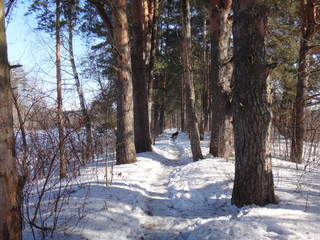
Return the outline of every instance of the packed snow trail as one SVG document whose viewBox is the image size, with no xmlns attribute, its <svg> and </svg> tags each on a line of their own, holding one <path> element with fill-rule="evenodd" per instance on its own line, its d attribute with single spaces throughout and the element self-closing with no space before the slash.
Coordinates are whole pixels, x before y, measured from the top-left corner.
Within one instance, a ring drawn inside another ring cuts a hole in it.
<svg viewBox="0 0 320 240">
<path fill-rule="evenodd" d="M 174 140 L 168 140 L 168 152 L 171 156 L 171 158 L 164 159 L 160 169 L 159 170 L 156 178 L 153 183 L 152 183 L 147 197 L 148 197 L 146 204 L 146 214 L 149 216 L 146 218 L 146 222 L 144 226 L 145 230 L 145 235 L 144 239 L 171 239 L 177 233 L 173 232 L 173 233 L 167 229 L 169 224 L 171 230 L 174 231 L 175 219 L 176 212 L 174 209 L 170 199 L 170 193 L 168 192 L 168 188 L 169 180 L 170 176 L 177 165 L 181 157 L 181 152 L 177 148 L 173 141 Z M 162 224 L 165 218 L 166 223 Z"/>
<path fill-rule="evenodd" d="M 161 167 L 158 171 L 157 175 L 151 184 L 150 189 L 147 194 L 146 207 L 145 211 L 147 215 L 145 225 L 144 223 L 145 234 L 143 239 L 147 240 L 178 239 L 184 239 L 185 237 L 183 231 L 186 230 L 186 225 L 189 226 L 187 230 L 191 230 L 197 221 L 196 216 L 199 212 L 195 213 L 192 209 L 188 208 L 189 204 L 180 206 L 176 206 L 172 200 L 174 194 L 170 185 L 170 180 L 181 173 L 179 167 L 193 161 L 188 157 L 184 156 L 183 151 L 176 142 L 177 140 L 168 139 L 170 135 L 167 135 L 168 140 L 162 140 L 161 142 L 166 144 L 165 154 L 161 162 Z M 187 181 L 183 187 L 185 191 L 190 191 Z M 187 140 L 186 134 L 180 134 L 179 138 L 183 137 Z M 157 152 L 156 146 L 153 151 Z"/>
</svg>

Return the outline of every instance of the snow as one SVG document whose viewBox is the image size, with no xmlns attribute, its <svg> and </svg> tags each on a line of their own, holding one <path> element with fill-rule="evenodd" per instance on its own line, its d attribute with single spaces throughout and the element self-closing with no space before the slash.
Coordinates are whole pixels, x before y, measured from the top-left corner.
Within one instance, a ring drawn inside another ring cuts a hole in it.
<svg viewBox="0 0 320 240">
<path fill-rule="evenodd" d="M 81 175 L 69 182 L 70 189 L 68 197 L 64 200 L 56 229 L 50 239 L 67 239 L 76 240 L 80 239 L 101 240 L 147 239 L 158 240 L 164 239 L 187 240 L 211 239 L 226 240 L 251 240 L 255 239 L 260 240 L 268 239 L 287 240 L 320 239 L 320 181 L 319 164 L 308 165 L 306 170 L 304 165 L 298 165 L 278 159 L 273 158 L 273 170 L 276 193 L 279 203 L 271 204 L 261 207 L 253 205 L 240 208 L 231 205 L 234 171 L 234 159 L 214 158 L 208 154 L 209 138 L 201 142 L 203 152 L 206 158 L 197 162 L 192 162 L 190 145 L 187 135 L 181 132 L 176 140 L 171 140 L 169 131 L 158 138 L 152 152 L 138 154 L 138 161 L 133 164 L 114 166 L 112 183 L 106 186 L 106 170 L 104 161 L 96 162 L 81 169 Z M 31 229 L 26 225 L 23 235 L 23 239 L 33 239 Z M 36 239 L 41 239 L 39 231 L 36 231 Z"/>
</svg>

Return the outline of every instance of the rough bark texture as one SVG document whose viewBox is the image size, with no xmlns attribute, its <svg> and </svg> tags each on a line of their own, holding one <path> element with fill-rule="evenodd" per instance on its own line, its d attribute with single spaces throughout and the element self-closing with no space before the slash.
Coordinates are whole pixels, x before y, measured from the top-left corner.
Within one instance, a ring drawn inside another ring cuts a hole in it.
<svg viewBox="0 0 320 240">
<path fill-rule="evenodd" d="M 264 38 L 265 34 L 266 15 L 268 10 L 263 1 L 233 0 L 233 6 L 235 17 L 233 28 L 234 40 L 234 56 L 235 78 L 234 101 L 234 119 L 235 157 L 235 175 L 234 186 L 232 196 L 232 203 L 239 207 L 252 204 L 263 205 L 275 202 L 274 188 L 271 159 L 269 147 L 270 139 L 270 124 L 271 116 L 269 106 L 270 96 L 267 81 L 269 69 L 266 60 L 266 54 Z"/>
<path fill-rule="evenodd" d="M 0 154 L 0 230 L 0 240 L 17 240 L 21 239 L 21 227 L 20 204 L 18 182 L 18 176 L 15 164 L 14 155 L 13 119 L 12 110 L 9 69 L 9 65 L 7 57 L 7 48 L 5 30 L 5 25 L 4 2 L 1 0 L 0 3 Z"/>
<path fill-rule="evenodd" d="M 200 145 L 200 141 L 199 130 L 196 116 L 195 107 L 195 92 L 193 82 L 193 77 L 191 69 L 192 68 L 191 63 L 191 53 L 192 49 L 191 40 L 191 32 L 190 9 L 190 4 L 189 0 L 182 0 L 182 27 L 184 36 L 183 43 L 183 76 L 186 87 L 187 112 L 189 136 L 191 145 L 191 147 L 194 162 L 203 158 Z"/>
<path fill-rule="evenodd" d="M 134 95 L 134 111 L 135 133 L 135 147 L 137 153 L 144 152 L 152 150 L 151 145 L 149 122 L 147 88 L 146 71 L 144 57 L 144 30 L 143 7 L 143 0 L 133 0 L 132 3 L 133 27 L 134 45 L 132 57 L 132 64 L 134 84 L 133 83 Z"/>
<path fill-rule="evenodd" d="M 303 142 L 305 134 L 305 115 L 307 92 L 307 87 L 310 74 L 309 70 L 310 64 L 310 59 L 311 41 L 320 30 L 319 24 L 316 22 L 317 14 L 317 6 L 314 0 L 300 0 L 301 26 L 301 35 L 299 57 L 298 76 L 296 93 L 296 97 L 292 115 L 293 119 L 293 124 L 292 131 L 293 129 L 290 157 L 290 161 L 298 163 L 302 163 L 303 159 Z"/>
<path fill-rule="evenodd" d="M 65 178 L 66 176 L 66 158 L 65 154 L 64 137 L 64 121 L 63 112 L 62 91 L 62 87 L 61 66 L 61 46 L 60 31 L 61 31 L 60 20 L 61 8 L 60 1 L 58 0 L 56 2 L 56 67 L 57 89 L 57 96 L 58 110 L 57 108 L 58 114 L 58 124 L 59 140 L 60 164 L 60 178 Z"/>
<path fill-rule="evenodd" d="M 232 24 L 228 17 L 231 9 L 232 0 L 225 1 L 221 0 L 210 0 L 210 19 L 211 49 L 211 59 L 212 103 L 212 123 L 211 134 L 210 153 L 215 157 L 223 157 L 227 158 L 231 156 L 232 152 L 232 126 L 231 122 L 232 118 L 231 99 L 232 94 L 231 83 L 233 69 L 233 65 L 230 54 L 229 55 L 231 28 Z"/>
<path fill-rule="evenodd" d="M 116 81 L 117 91 L 117 141 L 116 152 L 117 164 L 123 164 L 136 162 L 136 153 L 134 143 L 134 120 L 133 97 L 132 79 L 131 60 L 131 55 L 130 51 L 128 30 L 127 11 L 127 5 L 126 0 L 113 0 L 113 26 L 114 46 L 117 52 L 117 77 Z"/>
</svg>

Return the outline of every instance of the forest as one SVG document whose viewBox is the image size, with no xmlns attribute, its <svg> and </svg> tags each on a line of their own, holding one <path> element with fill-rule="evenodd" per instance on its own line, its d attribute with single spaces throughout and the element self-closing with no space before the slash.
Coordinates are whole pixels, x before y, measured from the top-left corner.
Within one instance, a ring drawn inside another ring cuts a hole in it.
<svg viewBox="0 0 320 240">
<path fill-rule="evenodd" d="M 316 203 L 320 196 L 319 178 L 320 104 L 320 0 L 167 0 L 0 0 L 0 236 L 0 240 L 41 239 L 249 239 L 243 221 L 265 230 L 252 231 L 253 239 L 315 239 L 319 232 L 314 226 L 319 220 L 320 206 Z M 295 201 L 302 207 L 285 208 L 288 215 L 290 210 L 300 211 L 293 217 L 302 216 L 307 223 L 300 223 L 305 230 L 288 231 L 297 222 L 267 222 L 268 210 L 276 210 Z M 14 29 L 16 19 L 26 19 L 21 29 L 28 28 L 32 49 L 27 49 L 27 40 L 16 40 L 20 33 Z M 88 224 L 92 219 L 101 225 L 93 211 L 107 211 L 105 233 L 99 233 L 98 224 Z M 244 216 L 249 215 L 262 221 L 247 220 Z M 134 225 L 131 217 L 144 222 Z M 163 195 L 164 199 L 153 198 L 157 195 Z M 254 213 L 253 208 L 259 208 L 259 214 Z M 237 224 L 224 225 L 229 220 Z M 23 48 L 24 54 L 14 49 Z"/>
</svg>

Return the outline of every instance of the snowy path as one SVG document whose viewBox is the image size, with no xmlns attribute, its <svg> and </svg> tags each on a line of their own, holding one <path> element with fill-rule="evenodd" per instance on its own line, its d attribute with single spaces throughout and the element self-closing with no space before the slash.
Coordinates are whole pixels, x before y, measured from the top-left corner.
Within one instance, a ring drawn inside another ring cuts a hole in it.
<svg viewBox="0 0 320 240">
<path fill-rule="evenodd" d="M 170 200 L 170 193 L 168 190 L 169 186 L 169 182 L 170 176 L 177 167 L 182 154 L 177 147 L 174 141 L 168 140 L 168 146 L 169 144 L 168 152 L 171 153 L 171 159 L 169 158 L 165 159 L 160 168 L 156 178 L 151 185 L 150 190 L 148 194 L 148 199 L 146 204 L 147 210 L 146 212 L 148 216 L 144 225 L 145 230 L 146 230 L 144 239 L 173 239 L 179 232 L 177 221 L 178 214 Z"/>
<path fill-rule="evenodd" d="M 190 144 L 187 134 L 181 133 L 175 141 L 170 140 L 170 131 L 160 137 L 154 146 L 153 151 L 139 154 L 137 163 L 114 166 L 112 183 L 106 187 L 106 174 L 105 161 L 102 160 L 81 168 L 81 175 L 69 184 L 67 189 L 70 194 L 63 205 L 57 229 L 51 240 L 171 240 L 314 240 L 318 240 L 320 235 L 319 225 L 320 221 L 320 158 L 306 169 L 304 165 L 298 165 L 277 159 L 273 159 L 274 178 L 276 193 L 280 200 L 280 204 L 270 204 L 264 207 L 248 206 L 239 209 L 231 204 L 234 170 L 234 160 L 213 157 L 209 155 L 209 135 L 201 143 L 202 151 L 206 159 L 196 162 L 192 162 Z M 26 225 L 23 235 L 24 240 L 34 239 L 32 229 Z M 52 214 L 46 204 L 42 209 L 44 217 Z M 51 199 L 57 188 L 51 188 L 45 199 Z M 36 231 L 36 239 L 43 239 L 42 231 Z M 30 198 L 30 204 L 37 205 L 37 201 Z M 51 225 L 50 218 L 45 224 Z M 39 220 L 38 225 L 42 224 Z"/>
<path fill-rule="evenodd" d="M 157 176 L 151 185 L 146 204 L 146 212 L 148 216 L 144 225 L 145 231 L 145 238 L 143 238 L 147 240 L 158 239 L 172 239 L 179 234 L 177 220 L 179 220 L 178 214 L 171 202 L 170 197 L 171 194 L 168 190 L 169 186 L 169 181 L 170 177 L 179 164 L 182 154 L 177 147 L 174 141 L 168 140 L 168 153 L 169 157 L 165 158 L 158 172 Z"/>
<path fill-rule="evenodd" d="M 188 230 L 192 230 L 194 228 L 196 220 L 194 216 L 198 215 L 198 212 L 196 213 L 188 207 L 191 203 L 184 206 L 177 206 L 173 203 L 172 198 L 175 194 L 170 186 L 170 181 L 175 175 L 179 175 L 180 167 L 191 161 L 190 159 L 185 159 L 182 152 L 179 148 L 178 144 L 174 141 L 168 139 L 166 147 L 166 153 L 161 163 L 161 167 L 158 171 L 157 176 L 151 184 L 146 203 L 146 215 L 147 213 L 146 221 L 143 227 L 145 229 L 144 240 L 150 240 L 184 239 L 183 233 L 188 225 Z M 186 191 L 190 190 L 187 183 L 184 187 Z"/>
</svg>

